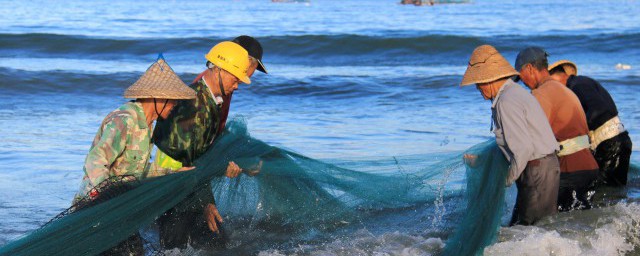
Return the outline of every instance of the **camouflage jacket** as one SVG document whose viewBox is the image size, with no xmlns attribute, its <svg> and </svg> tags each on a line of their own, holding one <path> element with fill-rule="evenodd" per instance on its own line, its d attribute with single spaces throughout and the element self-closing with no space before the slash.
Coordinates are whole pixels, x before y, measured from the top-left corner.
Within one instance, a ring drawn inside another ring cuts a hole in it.
<svg viewBox="0 0 640 256">
<path fill-rule="evenodd" d="M 189 86 L 196 91 L 196 99 L 179 101 L 166 119 L 157 121 L 153 137 L 153 141 L 160 150 L 172 158 L 183 163 L 184 166 L 192 166 L 194 161 L 199 157 L 212 145 L 221 124 L 221 112 L 220 105 L 216 104 L 212 94 L 203 79 Z"/>
<path fill-rule="evenodd" d="M 95 137 L 85 161 L 84 170 L 85 176 L 83 177 L 80 190 L 76 197 L 76 201 L 79 197 L 84 197 L 89 190 L 111 176 L 130 175 L 135 176 L 139 181 L 148 177 L 163 175 L 159 169 L 149 163 L 150 154 L 152 149 L 151 138 L 152 131 L 146 122 L 146 118 L 140 103 L 134 102 L 128 102 L 112 112 L 104 119 Z"/>
<path fill-rule="evenodd" d="M 221 105 L 220 106 L 220 124 L 217 131 L 216 136 L 218 136 L 221 134 L 225 127 L 226 121 L 227 120 L 230 109 L 231 99 L 232 101 L 233 92 L 226 94 L 226 96 L 221 97 L 223 101 Z M 193 80 L 192 84 L 193 83 L 196 83 L 204 77 L 204 74 L 208 71 L 206 70 L 202 72 Z"/>
</svg>

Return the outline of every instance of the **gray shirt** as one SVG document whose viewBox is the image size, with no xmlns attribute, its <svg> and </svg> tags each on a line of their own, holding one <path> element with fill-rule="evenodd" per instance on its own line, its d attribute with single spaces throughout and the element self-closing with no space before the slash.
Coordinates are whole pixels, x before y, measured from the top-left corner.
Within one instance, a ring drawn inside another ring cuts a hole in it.
<svg viewBox="0 0 640 256">
<path fill-rule="evenodd" d="M 528 162 L 545 156 L 555 152 L 559 147 L 547 118 L 541 107 L 536 99 L 522 87 L 509 78 L 501 88 L 493 102 L 492 106 L 493 120 L 495 124 L 494 132 L 497 144 L 500 148 L 507 159 L 510 163 L 509 172 L 506 184 L 508 187 L 517 179 L 524 170 Z"/>
</svg>

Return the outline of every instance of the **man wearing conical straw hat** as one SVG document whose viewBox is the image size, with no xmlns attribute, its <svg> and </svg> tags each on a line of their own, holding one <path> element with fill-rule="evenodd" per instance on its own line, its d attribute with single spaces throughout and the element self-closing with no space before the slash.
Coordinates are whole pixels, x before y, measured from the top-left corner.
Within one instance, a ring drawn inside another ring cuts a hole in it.
<svg viewBox="0 0 640 256">
<path fill-rule="evenodd" d="M 196 159 L 201 156 L 213 145 L 222 125 L 222 109 L 224 98 L 236 91 L 240 82 L 250 85 L 251 81 L 247 72 L 252 62 L 246 50 L 238 44 L 230 41 L 225 41 L 215 45 L 205 56 L 208 61 L 208 68 L 204 73 L 201 79 L 189 86 L 196 91 L 196 99 L 191 101 L 180 101 L 175 110 L 167 119 L 159 121 L 154 132 L 154 142 L 160 151 L 179 162 L 177 166 L 191 166 Z M 164 249 L 185 248 L 189 244 L 195 247 L 206 247 L 213 242 L 212 232 L 219 233 L 219 225 L 223 221 L 215 205 L 211 188 L 206 188 L 192 194 L 182 203 L 171 209 L 159 218 L 160 240 Z M 240 172 L 245 171 L 251 175 L 256 173 L 242 169 L 231 160 L 227 167 L 225 176 L 230 177 L 236 177 Z"/>
<path fill-rule="evenodd" d="M 148 177 L 162 175 L 165 170 L 159 170 L 149 162 L 151 150 L 153 145 L 151 139 L 153 124 L 158 118 L 166 118 L 173 108 L 178 100 L 195 99 L 195 92 L 184 83 L 180 79 L 167 64 L 163 58 L 159 58 L 156 62 L 152 64 L 142 76 L 124 92 L 124 97 L 134 99 L 115 110 L 105 117 L 95 137 L 85 161 L 84 170 L 85 174 L 83 178 L 80 192 L 76 195 L 76 200 L 88 197 L 95 197 L 99 195 L 93 188 L 112 176 L 119 176 L 130 175 L 140 180 Z M 192 169 L 185 166 L 180 171 Z"/>
<path fill-rule="evenodd" d="M 84 164 L 84 176 L 81 183 L 81 187 L 74 199 L 74 206 L 76 210 L 90 205 L 94 202 L 102 201 L 108 199 L 113 191 L 107 190 L 118 185 L 114 178 L 122 178 L 122 181 L 129 182 L 166 174 L 167 170 L 162 170 L 149 162 L 153 144 L 151 139 L 153 124 L 158 118 L 166 118 L 172 110 L 178 100 L 186 100 L 195 98 L 195 92 L 184 83 L 180 79 L 169 66 L 161 56 L 138 80 L 125 91 L 124 97 L 134 99 L 108 114 L 103 121 L 94 139 Z M 107 255 L 134 254 L 145 254 L 140 236 L 136 234 L 103 254 Z M 176 171 L 185 171 L 193 169 L 193 167 L 183 167 Z"/>
<path fill-rule="evenodd" d="M 632 148 L 632 142 L 619 117 L 617 108 L 612 98 L 606 89 L 598 82 L 590 77 L 577 75 L 577 67 L 575 63 L 567 60 L 561 60 L 554 63 L 548 67 L 551 78 L 565 85 L 575 93 L 584 109 L 587 121 L 592 152 L 598 164 L 600 181 L 609 186 L 622 186 L 626 185 Z"/>
<path fill-rule="evenodd" d="M 578 98 L 570 89 L 551 78 L 548 71 L 547 53 L 541 47 L 528 47 L 519 52 L 516 61 L 516 69 L 520 71 L 520 79 L 530 88 L 533 95 L 539 102 L 550 124 L 556 139 L 560 144 L 560 150 L 558 154 L 561 172 L 558 199 L 558 206 L 560 211 L 567 211 L 575 209 L 591 209 L 591 197 L 593 196 L 595 183 L 598 177 L 598 165 L 590 151 L 589 134 L 585 113 Z"/>
<path fill-rule="evenodd" d="M 478 47 L 473 51 L 460 86 L 475 85 L 484 99 L 492 101 L 492 130 L 495 135 L 497 144 L 510 164 L 507 177 L 506 185 L 509 186 L 515 181 L 518 189 L 518 193 L 511 224 L 531 225 L 543 217 L 557 212 L 556 204 L 560 173 L 558 160 L 555 154 L 558 146 L 550 126 L 542 109 L 534 97 L 511 79 L 519 74 L 494 47 L 489 45 L 483 45 Z M 472 162 L 476 156 L 465 155 L 465 160 Z"/>
</svg>

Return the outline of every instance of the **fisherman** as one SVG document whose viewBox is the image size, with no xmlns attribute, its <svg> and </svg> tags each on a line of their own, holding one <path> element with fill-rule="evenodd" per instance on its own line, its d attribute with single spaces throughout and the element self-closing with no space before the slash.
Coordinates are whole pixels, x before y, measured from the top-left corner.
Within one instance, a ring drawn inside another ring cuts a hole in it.
<svg viewBox="0 0 640 256">
<path fill-rule="evenodd" d="M 550 77 L 548 70 L 547 54 L 541 47 L 531 47 L 521 50 L 517 57 L 515 67 L 520 73 L 520 79 L 531 89 L 534 96 L 538 101 L 544 111 L 554 133 L 556 139 L 560 144 L 560 150 L 558 154 L 561 169 L 560 182 L 560 187 L 558 195 L 558 206 L 560 211 L 567 211 L 575 209 L 590 209 L 595 183 L 598 177 L 598 165 L 590 151 L 590 146 L 588 134 L 589 130 L 587 124 L 585 113 L 577 96 L 568 88 Z"/>
<path fill-rule="evenodd" d="M 247 75 L 250 79 L 256 70 L 266 74 L 268 73 L 262 62 L 263 49 L 260 43 L 253 37 L 245 35 L 241 35 L 233 39 L 232 42 L 240 45 L 249 53 L 250 65 L 247 71 Z M 226 126 L 226 121 L 228 117 L 233 91 L 223 96 L 220 95 L 222 103 L 220 106 L 220 124 L 217 129 L 216 136 L 220 135 Z M 156 164 L 163 167 L 177 169 L 182 167 L 182 163 L 166 155 L 166 154 L 159 150 L 156 158 L 155 159 Z M 202 72 L 193 80 L 192 84 L 198 83 L 209 69 L 207 68 Z M 212 63 L 207 60 L 205 66 L 208 67 Z M 234 178 L 233 173 L 229 173 L 228 178 Z"/>
<path fill-rule="evenodd" d="M 232 93 L 237 89 L 240 82 L 250 84 L 249 72 L 253 73 L 256 68 L 266 73 L 265 69 L 260 60 L 249 56 L 247 51 L 238 43 L 226 41 L 215 45 L 205 56 L 207 60 L 207 68 L 196 82 L 190 86 L 196 91 L 197 96 L 194 101 L 184 101 L 177 104 L 176 109 L 167 119 L 160 122 L 154 134 L 154 142 L 160 151 L 167 155 L 163 161 L 178 161 L 180 166 L 191 166 L 194 160 L 201 156 L 213 143 L 222 130 L 230 105 L 225 106 L 225 99 L 230 102 Z M 158 221 L 160 228 L 160 238 L 163 248 L 186 248 L 187 244 L 197 247 L 205 247 L 211 245 L 213 241 L 213 233 L 219 233 L 219 225 L 223 221 L 215 205 L 211 189 L 207 187 L 189 196 L 186 200 L 163 215 Z M 225 175 L 231 178 L 238 176 L 243 171 L 250 175 L 255 175 L 259 171 L 260 165 L 254 170 L 243 170 L 231 160 L 227 167 Z"/>
<path fill-rule="evenodd" d="M 462 80 L 461 87 L 474 84 L 485 100 L 492 100 L 492 106 L 492 129 L 496 137 L 496 142 L 510 164 L 506 184 L 510 187 L 515 180 L 518 189 L 518 193 L 511 224 L 531 225 L 543 217 L 556 213 L 557 209 L 556 203 L 559 183 L 560 167 L 555 153 L 558 149 L 558 145 L 544 113 L 537 101 L 519 85 L 511 79 L 519 74 L 494 47 L 489 45 L 478 46 L 473 52 Z M 466 155 L 467 160 L 473 156 Z"/>
<path fill-rule="evenodd" d="M 575 93 L 579 100 L 585 112 L 587 123 L 589 129 L 590 147 L 595 158 L 599 166 L 600 181 L 609 186 L 622 186 L 626 185 L 632 147 L 632 142 L 619 117 L 616 105 L 608 92 L 600 83 L 589 77 L 577 75 L 577 66 L 573 62 L 566 60 L 561 60 L 552 64 L 548 69 L 552 78 L 557 81 L 565 85 Z"/>
<path fill-rule="evenodd" d="M 151 138 L 154 121 L 167 117 L 176 104 L 177 100 L 195 99 L 195 91 L 188 87 L 174 72 L 161 56 L 138 80 L 125 91 L 124 97 L 134 99 L 111 112 L 103 121 L 95 137 L 84 164 L 84 176 L 82 180 L 80 191 L 74 198 L 74 205 L 80 209 L 79 204 L 85 205 L 99 199 L 104 199 L 109 188 L 111 178 L 126 177 L 126 181 L 141 180 L 151 177 L 167 174 L 167 170 L 163 170 L 149 162 L 152 146 Z M 137 234 L 103 254 L 104 255 L 133 253 L 137 255 L 144 254 L 141 239 Z M 193 169 L 193 167 L 182 167 L 176 171 L 184 171 Z"/>
<path fill-rule="evenodd" d="M 263 49 L 260 43 L 254 38 L 250 36 L 245 35 L 241 35 L 233 39 L 232 42 L 236 43 L 243 47 L 248 53 L 250 61 L 250 65 L 247 71 L 247 75 L 250 79 L 256 70 L 266 74 L 268 73 L 262 62 Z M 219 135 L 224 129 L 229 112 L 233 91 L 222 98 L 223 102 L 220 109 L 221 114 L 220 117 L 220 126 L 218 129 L 217 135 Z M 194 79 L 193 83 L 197 83 L 207 71 L 208 69 L 201 73 Z M 205 66 L 208 66 L 210 62 L 208 60 Z"/>
<path fill-rule="evenodd" d="M 240 45 L 249 53 L 250 65 L 247 71 L 248 76 L 250 79 L 256 70 L 266 74 L 268 73 L 262 62 L 263 49 L 260 43 L 253 37 L 245 35 L 241 35 L 233 39 L 232 42 Z M 222 103 L 220 106 L 220 125 L 217 130 L 216 136 L 220 135 L 224 129 L 229 112 L 233 92 L 232 92 L 220 97 L 222 98 Z M 156 164 L 163 167 L 176 169 L 182 167 L 182 163 L 168 156 L 161 151 L 158 152 L 156 159 Z M 202 72 L 193 80 L 192 84 L 198 83 L 209 69 L 207 68 Z M 207 60 L 205 66 L 208 67 L 212 63 Z"/>
</svg>

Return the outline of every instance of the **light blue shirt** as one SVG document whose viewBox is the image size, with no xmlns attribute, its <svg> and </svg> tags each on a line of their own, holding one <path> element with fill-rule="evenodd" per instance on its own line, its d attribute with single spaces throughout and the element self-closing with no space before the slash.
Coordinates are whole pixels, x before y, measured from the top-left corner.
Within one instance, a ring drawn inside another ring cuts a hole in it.
<svg viewBox="0 0 640 256">
<path fill-rule="evenodd" d="M 496 141 L 505 156 L 510 163 L 509 172 L 506 183 L 509 187 L 521 174 L 529 161 L 541 158 L 557 151 L 559 147 L 547 118 L 544 112 L 536 99 L 532 95 L 519 85 L 509 78 L 500 89 L 492 105 L 493 120 L 495 124 L 493 131 L 496 137 Z"/>
</svg>

